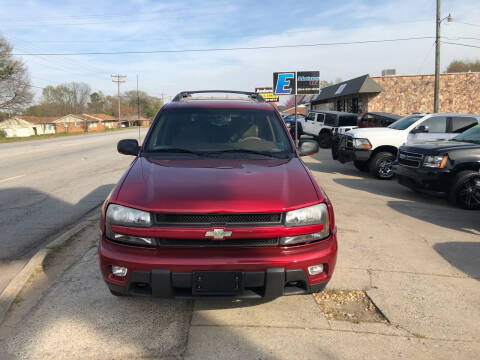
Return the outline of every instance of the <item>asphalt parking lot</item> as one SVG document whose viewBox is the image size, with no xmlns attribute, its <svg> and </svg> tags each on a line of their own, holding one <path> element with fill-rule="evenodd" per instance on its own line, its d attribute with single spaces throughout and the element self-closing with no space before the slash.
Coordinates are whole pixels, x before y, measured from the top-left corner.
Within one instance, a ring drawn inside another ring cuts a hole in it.
<svg viewBox="0 0 480 360">
<path fill-rule="evenodd" d="M 95 248 L 91 247 L 48 289 L 36 305 L 22 313 L 21 306 L 15 305 L 0 330 L 2 359 L 130 359 L 134 358 L 241 359 L 382 359 L 387 358 L 452 359 L 477 359 L 480 352 L 478 333 L 480 317 L 480 213 L 467 211 L 451 206 L 446 200 L 415 193 L 391 181 L 380 181 L 347 165 L 332 161 L 329 150 L 322 150 L 319 154 L 305 161 L 333 203 L 339 232 L 339 250 L 336 271 L 327 289 L 364 290 L 385 318 L 384 322 L 353 322 L 327 319 L 313 296 L 283 297 L 270 302 L 217 300 L 188 301 L 141 298 L 117 298 L 110 295 L 100 276 Z M 93 242 L 98 236 L 97 224 L 92 224 L 77 241 Z"/>
</svg>

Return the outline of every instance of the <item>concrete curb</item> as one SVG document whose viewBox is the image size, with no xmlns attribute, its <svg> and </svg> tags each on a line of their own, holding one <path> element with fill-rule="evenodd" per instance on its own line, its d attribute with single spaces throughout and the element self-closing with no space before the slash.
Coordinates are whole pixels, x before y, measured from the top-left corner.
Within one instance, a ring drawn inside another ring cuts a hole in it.
<svg viewBox="0 0 480 360">
<path fill-rule="evenodd" d="M 13 302 L 25 285 L 30 277 L 35 271 L 35 269 L 43 263 L 48 254 L 52 252 L 54 248 L 65 243 L 65 242 L 88 226 L 90 222 L 99 218 L 98 212 L 94 215 L 90 216 L 74 227 L 60 235 L 36 252 L 36 253 L 28 262 L 20 272 L 12 279 L 8 285 L 0 295 L 0 324 L 3 322 Z"/>
</svg>

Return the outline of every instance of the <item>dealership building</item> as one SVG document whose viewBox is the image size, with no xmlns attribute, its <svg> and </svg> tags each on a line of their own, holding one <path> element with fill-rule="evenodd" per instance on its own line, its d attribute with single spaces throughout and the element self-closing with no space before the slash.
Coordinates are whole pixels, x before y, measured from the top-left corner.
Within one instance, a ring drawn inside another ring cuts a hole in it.
<svg viewBox="0 0 480 360">
<path fill-rule="evenodd" d="M 434 75 L 394 75 L 371 77 L 368 74 L 321 89 L 320 93 L 311 98 L 308 106 L 313 110 L 331 110 L 351 112 L 360 114 L 366 112 L 385 112 L 406 115 L 413 113 L 433 112 L 434 86 Z M 466 72 L 464 73 L 445 73 L 440 75 L 440 91 L 439 98 L 440 112 L 450 112 L 480 114 L 480 101 L 477 100 L 480 93 L 480 72 Z"/>
</svg>

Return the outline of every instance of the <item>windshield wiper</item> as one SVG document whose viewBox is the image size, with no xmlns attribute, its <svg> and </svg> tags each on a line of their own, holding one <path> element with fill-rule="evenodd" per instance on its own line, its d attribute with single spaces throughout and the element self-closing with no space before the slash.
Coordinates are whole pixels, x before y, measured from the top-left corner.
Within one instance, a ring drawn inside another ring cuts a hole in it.
<svg viewBox="0 0 480 360">
<path fill-rule="evenodd" d="M 269 152 L 265 152 L 247 149 L 227 149 L 225 150 L 212 151 L 208 153 L 211 154 L 230 153 L 243 153 L 259 155 L 270 157 L 279 157 L 275 155 L 284 155 L 282 154 L 274 154 Z"/>
<path fill-rule="evenodd" d="M 182 148 L 178 148 L 172 147 L 170 148 L 165 148 L 153 149 L 149 151 L 145 151 L 148 153 L 148 152 L 153 153 L 162 153 L 160 152 L 167 153 L 185 153 L 192 154 L 200 156 L 203 156 L 208 155 L 208 152 L 195 151 L 193 150 Z"/>
</svg>

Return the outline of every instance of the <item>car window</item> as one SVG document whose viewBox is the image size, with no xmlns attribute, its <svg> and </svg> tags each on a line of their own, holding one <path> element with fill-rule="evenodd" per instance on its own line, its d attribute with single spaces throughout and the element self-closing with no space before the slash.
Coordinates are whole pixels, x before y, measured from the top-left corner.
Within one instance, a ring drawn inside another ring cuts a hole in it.
<svg viewBox="0 0 480 360">
<path fill-rule="evenodd" d="M 317 122 L 324 122 L 325 114 L 317 114 Z"/>
<path fill-rule="evenodd" d="M 327 113 L 325 117 L 325 125 L 335 127 L 336 125 L 337 120 L 337 116 L 338 115 L 334 114 Z"/>
<path fill-rule="evenodd" d="M 306 116 L 306 120 L 314 121 L 315 119 L 315 113 L 309 113 L 307 117 Z"/>
<path fill-rule="evenodd" d="M 451 132 L 456 133 L 461 133 L 478 124 L 478 120 L 476 118 L 470 117 L 462 117 L 456 116 L 458 117 L 452 117 Z"/>
<path fill-rule="evenodd" d="M 458 141 L 466 142 L 470 142 L 478 144 L 480 144 L 480 125 L 475 125 L 475 126 L 464 132 L 454 137 L 453 140 Z"/>
<path fill-rule="evenodd" d="M 419 126 L 424 126 L 429 129 L 428 130 L 429 133 L 446 133 L 447 129 L 447 117 L 445 116 L 434 116 L 422 122 Z"/>
<path fill-rule="evenodd" d="M 411 126 L 412 125 L 417 121 L 423 117 L 423 115 L 411 115 L 402 118 L 396 121 L 388 127 L 392 129 L 399 130 L 404 130 Z"/>
<path fill-rule="evenodd" d="M 162 112 L 159 119 L 154 124 L 151 133 L 146 142 L 144 149 L 146 153 L 160 151 L 170 148 L 177 148 L 200 152 L 219 151 L 238 149 L 276 153 L 292 153 L 292 148 L 280 119 L 276 116 L 274 111 L 265 110 L 221 109 L 188 108 L 186 109 L 167 109 Z"/>
<path fill-rule="evenodd" d="M 356 126 L 357 124 L 358 119 L 357 116 L 353 115 L 343 115 L 339 116 L 338 126 Z"/>
</svg>

